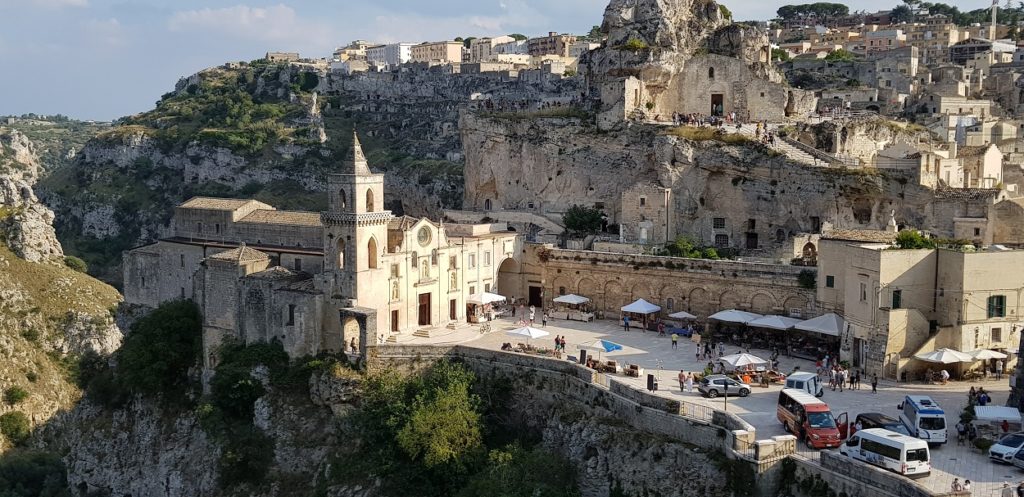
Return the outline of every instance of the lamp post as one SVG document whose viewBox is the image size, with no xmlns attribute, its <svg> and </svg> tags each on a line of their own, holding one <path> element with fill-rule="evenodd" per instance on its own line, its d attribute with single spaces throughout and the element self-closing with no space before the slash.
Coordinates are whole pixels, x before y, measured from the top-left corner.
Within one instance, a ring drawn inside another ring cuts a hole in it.
<svg viewBox="0 0 1024 497">
<path fill-rule="evenodd" d="M 728 409 L 728 396 L 729 380 L 727 376 L 726 379 L 724 383 L 723 395 L 724 405 L 724 409 L 727 413 Z"/>
</svg>

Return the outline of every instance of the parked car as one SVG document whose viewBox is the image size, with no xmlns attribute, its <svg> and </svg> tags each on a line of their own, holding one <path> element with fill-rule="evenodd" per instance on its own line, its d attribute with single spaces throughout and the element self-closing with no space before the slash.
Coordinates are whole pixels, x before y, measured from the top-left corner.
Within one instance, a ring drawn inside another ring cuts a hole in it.
<svg viewBox="0 0 1024 497">
<path fill-rule="evenodd" d="M 989 448 L 989 457 L 996 461 L 1004 463 L 1014 463 L 1014 456 L 1024 445 L 1024 432 L 1009 434 L 1004 436 L 996 443 Z"/>
<path fill-rule="evenodd" d="M 910 436 L 909 431 L 903 423 L 899 420 L 890 416 L 880 413 L 860 413 L 855 419 L 854 427 L 860 422 L 861 429 L 880 428 L 888 430 L 897 433 Z"/>
<path fill-rule="evenodd" d="M 735 380 L 725 375 L 717 374 L 719 375 L 710 375 L 703 378 L 698 386 L 698 390 L 704 395 L 710 398 L 715 398 L 721 395 L 738 395 L 741 397 L 745 397 L 749 395 L 751 391 L 750 385 Z"/>
</svg>

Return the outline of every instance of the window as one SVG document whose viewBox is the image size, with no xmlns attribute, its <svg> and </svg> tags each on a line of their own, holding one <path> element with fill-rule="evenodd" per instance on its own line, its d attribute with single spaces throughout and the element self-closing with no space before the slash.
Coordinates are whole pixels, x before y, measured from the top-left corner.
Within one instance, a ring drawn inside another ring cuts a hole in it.
<svg viewBox="0 0 1024 497">
<path fill-rule="evenodd" d="M 470 295 L 471 295 L 475 294 L 476 287 L 472 285 L 469 287 L 469 291 Z"/>
<path fill-rule="evenodd" d="M 378 251 L 376 239 L 372 236 L 367 243 L 367 268 L 374 269 L 378 268 Z"/>
<path fill-rule="evenodd" d="M 342 189 L 343 190 L 339 190 L 339 208 L 343 209 L 346 208 L 346 194 L 344 190 Z"/>
<path fill-rule="evenodd" d="M 529 209 L 533 209 L 534 207 L 534 203 L 532 202 L 528 202 L 527 206 Z"/>
<path fill-rule="evenodd" d="M 366 192 L 366 212 L 374 212 L 374 195 L 372 189 L 368 189 Z"/>
<path fill-rule="evenodd" d="M 748 219 L 748 230 L 752 231 L 756 229 L 756 220 L 754 219 Z"/>
<path fill-rule="evenodd" d="M 993 343 L 1002 341 L 1002 335 L 1001 328 L 991 328 L 990 333 L 990 338 Z"/>
<path fill-rule="evenodd" d="M 433 249 L 431 253 L 431 264 L 436 267 L 439 263 L 439 256 L 438 251 L 437 249 Z"/>
<path fill-rule="evenodd" d="M 470 269 L 472 269 L 476 267 L 476 254 L 469 254 L 468 259 L 468 265 Z"/>
<path fill-rule="evenodd" d="M 715 236 L 715 247 L 727 247 L 729 244 L 729 236 L 724 234 L 720 234 Z"/>
<path fill-rule="evenodd" d="M 491 290 L 491 284 L 489 283 L 485 283 L 485 286 L 484 291 L 486 292 L 490 292 Z"/>
<path fill-rule="evenodd" d="M 756 250 L 758 247 L 758 233 L 746 233 L 746 249 L 751 250 Z"/>
<path fill-rule="evenodd" d="M 859 284 L 860 296 L 860 302 L 867 302 L 867 287 L 866 283 L 862 282 Z"/>
<path fill-rule="evenodd" d="M 483 264 L 486 268 L 487 267 L 491 266 L 491 252 L 489 251 L 485 251 L 484 254 L 484 260 Z"/>
<path fill-rule="evenodd" d="M 198 223 L 197 224 L 197 232 L 200 233 L 202 232 L 202 223 L 200 222 Z"/>
<path fill-rule="evenodd" d="M 713 80 L 715 77 L 715 71 L 713 67 L 712 67 L 708 69 L 708 78 Z"/>
<path fill-rule="evenodd" d="M 558 294 L 561 296 L 566 294 L 566 289 L 564 286 L 560 286 L 558 289 Z"/>
<path fill-rule="evenodd" d="M 981 235 L 981 229 L 979 228 L 975 228 L 973 229 L 974 233 L 974 237 L 975 235 L 976 237 Z"/>
<path fill-rule="evenodd" d="M 185 291 L 184 287 L 180 287 L 180 296 L 183 300 L 185 297 Z"/>
<path fill-rule="evenodd" d="M 725 229 L 725 218 L 713 218 L 713 228 L 716 229 Z"/>
<path fill-rule="evenodd" d="M 674 299 L 672 298 L 667 298 L 666 301 L 666 306 L 667 310 L 671 311 L 674 310 Z"/>
<path fill-rule="evenodd" d="M 146 280 L 144 276 L 142 277 L 141 278 L 141 287 L 144 288 L 146 287 Z"/>
<path fill-rule="evenodd" d="M 215 233 L 218 234 L 220 233 L 220 225 L 219 223 L 215 223 Z"/>
<path fill-rule="evenodd" d="M 294 270 L 297 271 L 302 271 L 302 259 L 300 258 L 295 258 L 294 261 Z"/>
<path fill-rule="evenodd" d="M 391 264 L 391 277 L 394 278 L 398 278 L 400 273 L 399 266 L 398 264 Z"/>
<path fill-rule="evenodd" d="M 811 216 L 810 219 L 812 227 L 812 232 L 816 233 L 820 231 L 821 227 L 821 222 L 820 217 L 815 216 Z"/>
<path fill-rule="evenodd" d="M 411 266 L 414 268 L 418 267 L 419 263 L 418 262 L 418 254 L 414 251 L 411 256 Z"/>
<path fill-rule="evenodd" d="M 492 203 L 490 199 L 486 199 L 484 202 L 484 210 L 491 210 L 492 206 Z"/>
<path fill-rule="evenodd" d="M 294 326 L 295 322 L 295 304 L 289 304 L 287 310 L 287 314 L 288 316 L 286 325 L 290 326 Z"/>
<path fill-rule="evenodd" d="M 834 288 L 835 286 L 835 279 L 833 275 L 826 275 L 825 286 L 828 288 Z"/>
<path fill-rule="evenodd" d="M 1005 317 L 1005 296 L 1001 295 L 988 297 L 987 313 L 987 317 L 990 318 Z"/>
<path fill-rule="evenodd" d="M 640 197 L 639 199 L 639 203 L 641 207 L 645 206 L 646 204 L 646 198 L 644 197 Z"/>
<path fill-rule="evenodd" d="M 902 299 L 902 290 L 892 290 L 892 304 L 891 309 L 901 309 Z"/>
</svg>

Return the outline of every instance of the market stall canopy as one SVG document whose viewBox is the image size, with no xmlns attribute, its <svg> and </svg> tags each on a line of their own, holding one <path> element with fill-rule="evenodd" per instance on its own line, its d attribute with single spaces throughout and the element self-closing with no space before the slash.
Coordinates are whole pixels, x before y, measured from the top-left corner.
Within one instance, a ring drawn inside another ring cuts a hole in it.
<svg viewBox="0 0 1024 497">
<path fill-rule="evenodd" d="M 643 299 L 638 299 L 638 300 L 621 308 L 621 311 L 625 312 L 641 314 L 650 314 L 655 313 L 661 310 L 661 307 L 651 303 Z"/>
<path fill-rule="evenodd" d="M 528 326 L 508 331 L 507 334 L 511 335 L 527 337 L 529 339 L 537 338 L 541 338 L 549 335 L 549 332 L 539 329 Z"/>
<path fill-rule="evenodd" d="M 737 354 L 729 355 L 720 358 L 719 361 L 730 365 L 735 368 L 751 365 L 759 365 L 768 364 L 768 361 L 754 355 L 745 353 L 741 353 Z"/>
<path fill-rule="evenodd" d="M 937 363 L 948 364 L 964 362 L 973 362 L 976 360 L 971 356 L 962 352 L 947 348 L 942 348 L 931 352 L 914 355 L 914 358 L 924 361 Z"/>
<path fill-rule="evenodd" d="M 507 299 L 503 296 L 487 292 L 472 294 L 467 299 L 467 303 L 480 305 L 498 302 L 502 302 Z"/>
<path fill-rule="evenodd" d="M 1003 406 L 975 406 L 974 409 L 977 421 L 984 422 L 1000 422 L 1006 420 L 1012 423 L 1021 423 L 1021 414 L 1016 408 Z"/>
<path fill-rule="evenodd" d="M 787 330 L 794 327 L 797 324 L 801 322 L 801 320 L 783 316 L 771 315 L 767 315 L 749 322 L 747 326 L 783 330 Z"/>
<path fill-rule="evenodd" d="M 624 349 L 622 345 L 609 341 L 601 339 L 595 340 L 583 343 L 578 346 L 579 349 L 596 351 L 601 352 L 610 352 Z"/>
<path fill-rule="evenodd" d="M 814 332 L 834 336 L 839 336 L 846 326 L 845 320 L 840 316 L 834 313 L 828 313 L 817 317 L 803 321 L 795 325 L 795 329 Z"/>
<path fill-rule="evenodd" d="M 762 317 L 762 315 L 733 309 L 722 311 L 709 316 L 709 319 L 726 322 L 739 323 L 745 324 Z"/>
<path fill-rule="evenodd" d="M 585 297 L 573 294 L 568 294 L 557 297 L 553 300 L 554 302 L 567 304 L 576 305 L 585 303 L 590 302 L 590 299 Z"/>
<path fill-rule="evenodd" d="M 975 360 L 1003 359 L 1008 358 L 1007 354 L 992 350 L 988 349 L 976 349 L 965 353 L 969 355 Z"/>
<path fill-rule="evenodd" d="M 687 312 L 683 311 L 679 311 L 668 315 L 669 318 L 680 319 L 696 319 L 696 316 Z"/>
</svg>

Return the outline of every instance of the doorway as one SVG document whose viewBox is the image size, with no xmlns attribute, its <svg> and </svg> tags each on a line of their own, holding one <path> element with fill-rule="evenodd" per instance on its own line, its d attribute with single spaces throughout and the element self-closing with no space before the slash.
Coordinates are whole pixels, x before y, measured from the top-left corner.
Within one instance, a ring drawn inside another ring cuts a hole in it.
<svg viewBox="0 0 1024 497">
<path fill-rule="evenodd" d="M 529 305 L 539 308 L 543 307 L 542 298 L 542 288 L 538 286 L 529 286 L 529 294 L 528 301 Z"/>
<path fill-rule="evenodd" d="M 454 321 L 455 320 L 457 319 L 457 302 L 455 299 L 451 299 L 450 302 L 449 308 L 450 320 Z"/>
<path fill-rule="evenodd" d="M 396 333 L 399 332 L 399 310 L 391 310 L 391 331 Z"/>
<path fill-rule="evenodd" d="M 716 116 L 720 116 L 724 115 L 724 105 L 723 107 L 724 98 L 723 94 L 716 93 L 711 95 L 711 115 Z"/>
<path fill-rule="evenodd" d="M 426 326 L 431 325 L 431 293 L 424 293 L 419 295 L 418 317 L 419 315 L 418 324 L 421 326 Z"/>
</svg>

